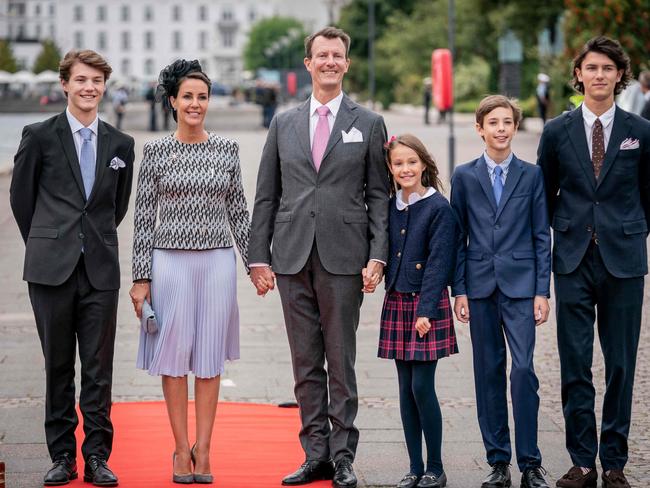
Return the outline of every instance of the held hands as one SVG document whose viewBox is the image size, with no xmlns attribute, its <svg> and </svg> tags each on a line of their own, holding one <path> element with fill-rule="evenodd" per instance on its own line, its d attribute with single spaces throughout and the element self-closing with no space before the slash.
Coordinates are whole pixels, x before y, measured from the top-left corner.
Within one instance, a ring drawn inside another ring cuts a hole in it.
<svg viewBox="0 0 650 488">
<path fill-rule="evenodd" d="M 550 308 L 547 297 L 542 296 L 535 296 L 534 301 L 534 315 L 536 327 L 546 322 L 548 319 Z"/>
<path fill-rule="evenodd" d="M 268 291 L 275 289 L 275 275 L 272 271 L 270 266 L 256 266 L 250 268 L 250 280 L 256 288 L 258 296 L 265 296 Z"/>
<path fill-rule="evenodd" d="M 454 303 L 454 312 L 457 319 L 459 322 L 467 324 L 470 319 L 470 315 L 467 296 L 463 295 L 464 296 L 456 296 Z"/>
<path fill-rule="evenodd" d="M 367 267 L 362 269 L 363 286 L 362 291 L 365 293 L 373 293 L 383 277 L 383 273 L 384 265 L 379 262 L 372 260 L 368 262 Z"/>
<path fill-rule="evenodd" d="M 426 333 L 431 329 L 431 325 L 429 319 L 426 317 L 418 317 L 416 322 L 415 327 L 421 339 L 422 338 L 423 338 Z"/>
<path fill-rule="evenodd" d="M 129 292 L 131 299 L 137 318 L 140 319 L 142 315 L 142 308 L 145 298 L 151 303 L 150 288 L 150 283 L 147 281 L 140 281 L 138 282 L 134 282 Z"/>
</svg>

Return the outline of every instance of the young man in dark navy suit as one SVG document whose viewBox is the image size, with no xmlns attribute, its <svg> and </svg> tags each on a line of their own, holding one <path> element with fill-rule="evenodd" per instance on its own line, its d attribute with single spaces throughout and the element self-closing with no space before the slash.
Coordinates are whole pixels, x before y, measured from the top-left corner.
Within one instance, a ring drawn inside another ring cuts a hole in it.
<svg viewBox="0 0 650 488">
<path fill-rule="evenodd" d="M 586 96 L 581 106 L 556 118 L 545 126 L 538 150 L 538 163 L 544 174 L 550 220 L 554 231 L 553 267 L 555 282 L 558 345 L 561 364 L 562 401 L 566 427 L 566 445 L 574 465 L 556 484 L 563 488 L 597 487 L 596 458 L 599 454 L 603 472 L 602 479 L 604 488 L 629 488 L 623 470 L 628 458 L 627 441 L 631 418 L 632 395 L 643 298 L 644 276 L 647 272 L 646 241 L 650 211 L 650 122 L 616 107 L 614 97 L 630 81 L 630 61 L 618 42 L 602 36 L 590 40 L 574 60 L 574 87 Z M 599 445 L 594 411 L 595 395 L 591 371 L 596 311 L 598 335 L 605 362 L 606 388 Z"/>
<path fill-rule="evenodd" d="M 491 472 L 482 484 L 482 488 L 505 488 L 511 485 L 510 469 L 511 449 L 508 420 L 506 365 L 506 338 L 512 359 L 510 380 L 515 426 L 516 456 L 523 488 L 548 488 L 537 443 L 538 383 L 533 364 L 536 326 L 547 321 L 550 277 L 550 236 L 542 174 L 540 168 L 520 160 L 511 152 L 511 143 L 521 118 L 521 111 L 506 96 L 494 95 L 483 99 L 476 112 L 476 126 L 487 147 L 480 158 L 458 167 L 452 176 L 451 204 L 459 219 L 462 237 L 457 259 L 457 269 L 452 291 L 455 297 L 454 311 L 458 320 L 464 323 L 471 322 L 470 329 L 472 342 L 478 419 Z"/>
</svg>

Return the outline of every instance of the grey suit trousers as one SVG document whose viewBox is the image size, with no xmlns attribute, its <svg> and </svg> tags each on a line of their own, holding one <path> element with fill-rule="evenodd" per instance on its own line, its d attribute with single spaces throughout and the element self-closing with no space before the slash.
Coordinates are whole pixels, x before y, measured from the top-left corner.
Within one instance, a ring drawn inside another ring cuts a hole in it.
<svg viewBox="0 0 650 488">
<path fill-rule="evenodd" d="M 337 275 L 329 273 L 322 266 L 315 243 L 305 266 L 296 274 L 276 274 L 292 358 L 295 383 L 294 391 L 299 406 L 302 426 L 299 436 L 307 460 L 354 460 L 359 434 L 354 422 L 358 408 L 358 400 L 355 371 L 356 345 L 356 335 L 363 296 L 361 275 Z"/>
</svg>

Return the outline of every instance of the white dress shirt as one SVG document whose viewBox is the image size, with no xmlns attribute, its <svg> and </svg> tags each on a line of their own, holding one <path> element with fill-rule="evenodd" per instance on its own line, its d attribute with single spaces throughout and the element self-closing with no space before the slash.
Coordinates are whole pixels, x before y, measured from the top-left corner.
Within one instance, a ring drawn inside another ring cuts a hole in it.
<svg viewBox="0 0 650 488">
<path fill-rule="evenodd" d="M 495 175 L 495 170 L 497 163 L 492 159 L 488 155 L 486 150 L 483 155 L 486 162 L 489 177 L 492 185 L 494 185 Z M 505 160 L 498 164 L 502 169 L 501 180 L 504 187 L 509 169 L 509 166 L 513 158 L 513 153 L 511 152 Z"/>
<path fill-rule="evenodd" d="M 319 117 L 317 110 L 320 106 L 326 105 L 330 111 L 328 115 L 329 129 L 330 134 L 331 134 L 337 114 L 339 110 L 343 97 L 343 92 L 341 91 L 339 95 L 325 104 L 323 104 L 316 99 L 312 93 L 310 100 L 309 124 L 310 142 L 310 147 L 313 147 L 314 136 Z"/>
<path fill-rule="evenodd" d="M 66 116 L 71 129 L 76 150 L 78 160 L 80 163 L 80 155 L 81 147 L 83 143 L 83 139 L 79 131 L 86 126 L 85 126 L 70 113 L 69 108 L 66 108 Z M 98 117 L 96 116 L 93 122 L 88 127 L 92 132 L 91 139 L 91 143 L 96 161 L 97 153 L 97 144 L 98 122 Z"/>
<path fill-rule="evenodd" d="M 582 105 L 582 112 L 586 137 L 589 151 L 590 159 L 592 156 L 592 137 L 594 124 L 597 118 L 599 118 L 603 127 L 604 143 L 605 152 L 607 149 L 608 143 L 611 135 L 616 108 L 615 103 L 605 112 L 599 117 L 589 110 L 583 102 Z"/>
</svg>

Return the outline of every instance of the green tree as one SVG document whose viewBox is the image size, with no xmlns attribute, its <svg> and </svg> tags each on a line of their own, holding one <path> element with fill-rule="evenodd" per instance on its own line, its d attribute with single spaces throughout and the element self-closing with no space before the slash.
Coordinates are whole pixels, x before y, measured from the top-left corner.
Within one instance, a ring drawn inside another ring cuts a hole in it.
<svg viewBox="0 0 650 488">
<path fill-rule="evenodd" d="M 304 48 L 303 41 L 307 34 L 301 22 L 293 18 L 285 17 L 271 17 L 260 21 L 253 26 L 250 32 L 248 42 L 244 49 L 244 61 L 246 69 L 255 70 L 262 68 L 272 68 L 276 69 L 291 68 L 302 65 L 302 61 L 304 57 Z"/>
<path fill-rule="evenodd" d="M 61 59 L 60 51 L 54 42 L 50 40 L 46 40 L 42 42 L 42 48 L 34 63 L 33 72 L 37 74 L 47 70 L 58 71 L 59 64 Z"/>
<path fill-rule="evenodd" d="M 17 63 L 12 51 L 11 46 L 9 42 L 5 40 L 0 40 L 0 70 L 6 71 L 12 73 L 16 72 L 18 69 Z"/>
<path fill-rule="evenodd" d="M 605 35 L 618 40 L 631 58 L 633 72 L 637 74 L 642 69 L 648 66 L 648 54 L 650 50 L 650 0 L 565 0 L 566 6 L 565 28 L 567 47 L 567 57 L 571 58 L 580 50 L 586 41 L 597 35 Z"/>
</svg>

